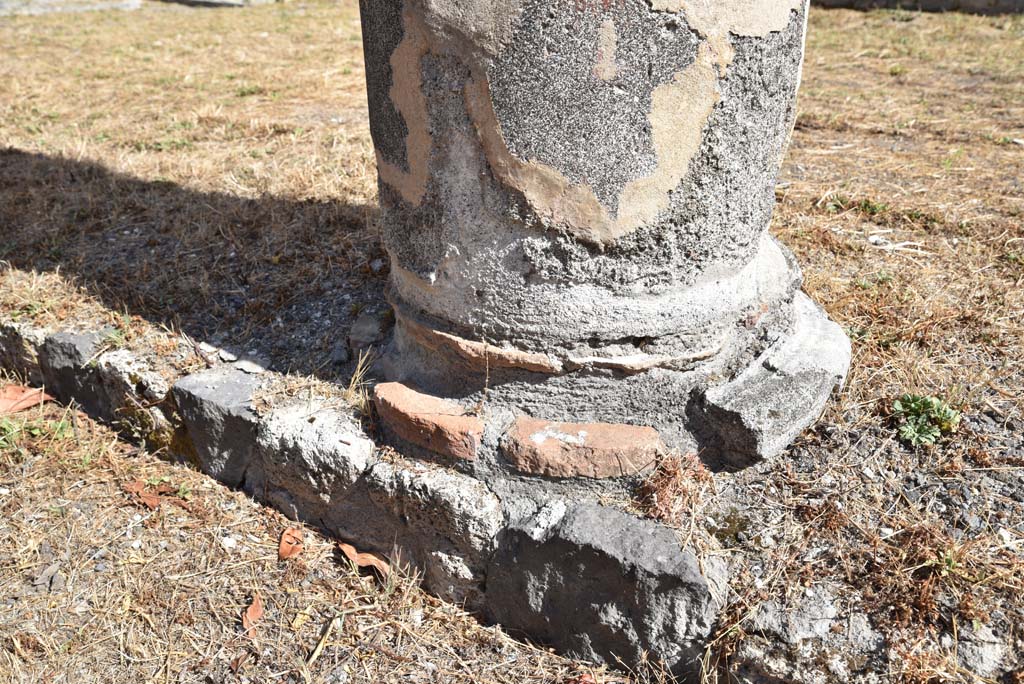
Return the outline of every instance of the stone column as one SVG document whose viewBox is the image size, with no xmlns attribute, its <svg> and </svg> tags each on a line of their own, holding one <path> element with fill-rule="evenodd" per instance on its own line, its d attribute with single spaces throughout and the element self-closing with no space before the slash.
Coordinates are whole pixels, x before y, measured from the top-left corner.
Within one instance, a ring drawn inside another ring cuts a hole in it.
<svg viewBox="0 0 1024 684">
<path fill-rule="evenodd" d="M 850 363 L 849 341 L 799 289 L 802 277 L 791 253 L 768 234 L 776 178 L 794 120 L 806 24 L 806 0 L 361 0 L 372 134 L 377 154 L 385 243 L 391 257 L 390 297 L 397 324 L 384 364 L 389 377 L 435 400 L 453 401 L 503 435 L 505 459 L 517 470 L 549 476 L 620 474 L 585 462 L 599 451 L 535 453 L 548 436 L 567 448 L 603 428 L 602 445 L 658 438 L 671 447 L 698 451 L 711 466 L 742 467 L 781 450 L 818 415 Z"/>
</svg>

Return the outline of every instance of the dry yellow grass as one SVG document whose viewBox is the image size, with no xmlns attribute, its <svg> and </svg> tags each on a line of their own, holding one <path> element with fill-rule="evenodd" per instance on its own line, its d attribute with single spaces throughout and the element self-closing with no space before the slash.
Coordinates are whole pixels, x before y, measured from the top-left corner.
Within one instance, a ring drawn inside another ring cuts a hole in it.
<svg viewBox="0 0 1024 684">
<path fill-rule="evenodd" d="M 145 682 L 509 682 L 568 682 L 586 673 L 607 684 L 625 679 L 514 641 L 495 628 L 485 628 L 459 609 L 423 594 L 414 578 L 393 574 L 387 584 L 355 571 L 335 549 L 334 542 L 306 529 L 303 553 L 284 563 L 277 558 L 279 535 L 294 523 L 190 469 L 162 462 L 119 441 L 111 431 L 63 408 L 51 405 L 0 420 L 0 542 L 6 550 L 0 566 L 0 680 L 11 684 Z M 157 510 L 136 503 L 123 486 L 140 481 L 150 486 L 167 485 L 172 492 Z M 262 597 L 266 612 L 249 639 L 240 618 L 256 592 Z"/>
</svg>

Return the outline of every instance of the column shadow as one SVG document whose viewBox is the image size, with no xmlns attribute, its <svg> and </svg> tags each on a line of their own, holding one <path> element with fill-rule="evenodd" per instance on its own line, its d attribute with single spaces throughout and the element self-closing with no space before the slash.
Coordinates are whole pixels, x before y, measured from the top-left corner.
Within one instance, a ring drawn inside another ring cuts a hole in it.
<svg viewBox="0 0 1024 684">
<path fill-rule="evenodd" d="M 333 382 L 346 376 L 352 364 L 343 359 L 349 326 L 360 311 L 386 308 L 383 296 L 388 262 L 378 240 L 378 208 L 344 201 L 300 200 L 270 196 L 247 198 L 219 192 L 199 192 L 171 182 L 140 180 L 97 164 L 8 148 L 0 150 L 0 259 L 19 269 L 60 273 L 73 279 L 108 308 L 180 330 L 198 341 L 205 340 L 265 359 L 275 371 L 315 375 Z"/>
</svg>

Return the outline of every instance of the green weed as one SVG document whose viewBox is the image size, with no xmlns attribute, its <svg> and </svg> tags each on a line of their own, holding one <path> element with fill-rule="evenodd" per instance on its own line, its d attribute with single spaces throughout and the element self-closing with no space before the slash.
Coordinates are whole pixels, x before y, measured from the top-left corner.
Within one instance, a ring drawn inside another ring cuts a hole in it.
<svg viewBox="0 0 1024 684">
<path fill-rule="evenodd" d="M 934 444 L 944 435 L 953 433 L 958 429 L 962 414 L 940 398 L 910 394 L 903 394 L 892 406 L 893 414 L 900 423 L 897 428 L 899 439 L 913 446 Z"/>
</svg>

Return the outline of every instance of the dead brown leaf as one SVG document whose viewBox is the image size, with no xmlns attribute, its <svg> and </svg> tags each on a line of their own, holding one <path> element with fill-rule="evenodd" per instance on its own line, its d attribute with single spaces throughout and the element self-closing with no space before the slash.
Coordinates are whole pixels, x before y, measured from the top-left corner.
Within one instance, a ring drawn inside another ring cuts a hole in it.
<svg viewBox="0 0 1024 684">
<path fill-rule="evenodd" d="M 236 674 L 244 667 L 248 658 L 248 652 L 244 651 L 231 660 L 229 666 L 232 672 Z"/>
<path fill-rule="evenodd" d="M 168 501 L 177 505 L 187 511 L 191 511 L 189 503 L 182 499 L 177 488 L 167 483 L 161 483 L 153 487 L 149 487 L 141 479 L 122 484 L 122 490 L 128 494 L 133 503 L 140 504 L 151 510 L 156 510 L 163 502 Z"/>
<path fill-rule="evenodd" d="M 339 542 L 336 547 L 346 556 L 346 558 L 360 568 L 371 568 L 376 570 L 382 578 L 387 578 L 390 574 L 391 570 L 389 564 L 376 554 L 359 552 L 350 544 Z"/>
<path fill-rule="evenodd" d="M 304 547 L 303 542 L 303 533 L 301 529 L 297 528 L 288 528 L 283 531 L 280 539 L 279 548 L 279 560 L 284 561 L 298 556 L 302 551 Z"/>
<path fill-rule="evenodd" d="M 255 624 L 264 616 L 264 607 L 262 599 L 259 592 L 254 592 L 251 604 L 242 612 L 242 625 L 250 639 L 256 639 L 256 634 Z"/>
<path fill-rule="evenodd" d="M 568 684 L 598 684 L 598 680 L 590 673 L 584 673 L 570 680 L 569 680 Z"/>
<path fill-rule="evenodd" d="M 162 501 L 160 494 L 155 492 L 147 491 L 145 483 L 139 480 L 135 480 L 124 484 L 122 488 L 130 497 L 135 503 L 141 504 L 151 510 L 158 509 Z"/>
<path fill-rule="evenodd" d="M 34 407 L 47 401 L 52 401 L 53 397 L 47 394 L 41 389 L 35 389 L 18 385 L 8 385 L 0 389 L 0 416 L 8 415 Z"/>
</svg>

